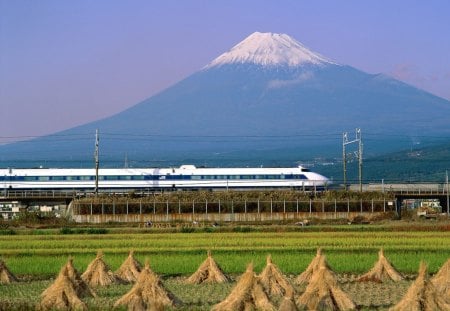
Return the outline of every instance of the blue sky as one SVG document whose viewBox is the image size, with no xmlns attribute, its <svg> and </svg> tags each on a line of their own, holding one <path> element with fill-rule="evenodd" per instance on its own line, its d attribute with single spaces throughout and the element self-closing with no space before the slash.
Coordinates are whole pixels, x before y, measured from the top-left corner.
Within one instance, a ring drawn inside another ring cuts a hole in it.
<svg viewBox="0 0 450 311">
<path fill-rule="evenodd" d="M 212 1 L 90 0 L 65 1 L 55 0 L 0 0 L 0 110 L 3 116 L 0 125 L 0 143 L 18 139 L 22 136 L 35 136 L 48 134 L 112 115 L 134 105 L 193 73 L 255 31 L 285 33 L 317 52 L 340 63 L 349 65 L 370 73 L 385 73 L 450 100 L 450 0 L 417 1 L 413 0 L 333 1 L 268 1 L 260 0 L 240 1 L 234 0 Z"/>
</svg>

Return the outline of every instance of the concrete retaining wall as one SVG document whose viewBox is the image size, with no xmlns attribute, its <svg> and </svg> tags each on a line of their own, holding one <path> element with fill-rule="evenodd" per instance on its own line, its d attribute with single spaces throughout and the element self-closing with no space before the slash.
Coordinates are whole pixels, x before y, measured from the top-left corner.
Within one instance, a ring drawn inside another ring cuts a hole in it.
<svg viewBox="0 0 450 311">
<path fill-rule="evenodd" d="M 289 212 L 283 213 L 275 212 L 273 213 L 207 213 L 202 213 L 196 214 L 188 213 L 180 214 L 176 213 L 172 214 L 113 214 L 73 215 L 73 219 L 77 222 L 84 223 L 126 222 L 133 223 L 143 223 L 150 221 L 153 223 L 176 222 L 181 223 L 204 222 L 255 222 L 278 221 L 287 221 L 285 220 L 300 221 L 311 218 L 326 219 L 352 219 L 357 216 L 372 217 L 383 216 L 383 212 L 366 213 L 354 212 L 315 212 L 311 213 L 307 212 Z"/>
</svg>

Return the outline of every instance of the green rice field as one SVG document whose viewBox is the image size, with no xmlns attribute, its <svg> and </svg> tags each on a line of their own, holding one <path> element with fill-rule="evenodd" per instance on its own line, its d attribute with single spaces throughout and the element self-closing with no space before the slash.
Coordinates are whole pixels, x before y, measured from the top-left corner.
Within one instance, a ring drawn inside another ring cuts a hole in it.
<svg viewBox="0 0 450 311">
<path fill-rule="evenodd" d="M 186 275 L 195 271 L 199 263 L 205 258 L 207 250 L 211 250 L 215 258 L 227 273 L 239 274 L 244 271 L 247 264 L 253 261 L 256 271 L 262 270 L 267 255 L 271 254 L 273 259 L 286 274 L 297 274 L 303 271 L 314 256 L 318 247 L 322 248 L 334 270 L 341 273 L 361 273 L 369 269 L 377 259 L 378 250 L 383 247 L 386 255 L 399 270 L 405 273 L 415 273 L 421 260 L 428 262 L 430 272 L 435 272 L 450 256 L 450 232 L 371 232 L 357 231 L 353 232 L 259 232 L 187 233 L 111 234 L 89 235 L 22 235 L 0 236 L 0 254 L 14 274 L 44 279 L 55 275 L 71 255 L 74 259 L 74 264 L 78 270 L 83 271 L 99 250 L 105 253 L 105 260 L 113 270 L 118 268 L 130 250 L 134 250 L 137 258 L 142 262 L 148 259 L 152 267 L 157 273 L 168 276 Z"/>
</svg>

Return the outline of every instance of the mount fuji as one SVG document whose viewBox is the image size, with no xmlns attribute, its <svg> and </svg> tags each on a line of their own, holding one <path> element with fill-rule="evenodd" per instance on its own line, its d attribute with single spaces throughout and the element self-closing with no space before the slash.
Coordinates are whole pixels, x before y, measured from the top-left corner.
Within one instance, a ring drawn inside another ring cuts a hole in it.
<svg viewBox="0 0 450 311">
<path fill-rule="evenodd" d="M 208 163 L 209 159 L 234 161 L 233 165 L 244 159 L 266 165 L 270 163 L 277 165 L 281 160 L 293 161 L 303 158 L 318 156 L 327 157 L 337 156 L 341 153 L 342 132 L 360 128 L 372 141 L 365 142 L 365 148 L 370 152 L 394 151 L 409 147 L 413 141 L 424 140 L 424 136 L 450 137 L 450 102 L 383 74 L 369 74 L 347 65 L 340 64 L 309 49 L 286 34 L 262 33 L 255 32 L 248 37 L 192 75 L 150 98 L 114 116 L 23 143 L 14 143 L 0 147 L 0 161 L 7 163 L 12 160 L 36 163 L 43 161 L 51 162 L 61 158 L 67 161 L 92 161 L 95 129 L 99 129 L 101 154 L 106 163 L 127 157 L 142 163 L 161 160 L 171 163 L 189 162 Z"/>
</svg>

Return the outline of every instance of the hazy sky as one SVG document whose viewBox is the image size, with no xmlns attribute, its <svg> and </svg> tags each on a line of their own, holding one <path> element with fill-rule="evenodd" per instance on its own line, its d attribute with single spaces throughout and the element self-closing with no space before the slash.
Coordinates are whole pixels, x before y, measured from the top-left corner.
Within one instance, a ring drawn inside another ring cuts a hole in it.
<svg viewBox="0 0 450 311">
<path fill-rule="evenodd" d="M 193 73 L 255 31 L 286 33 L 313 50 L 340 63 L 349 65 L 370 73 L 385 73 L 450 100 L 450 0 L 440 0 L 306 1 L 294 0 L 290 1 L 198 0 L 161 1 L 141 0 L 0 0 L 0 143 L 19 139 L 23 136 L 37 136 L 51 133 L 112 115 L 134 105 Z"/>
</svg>

